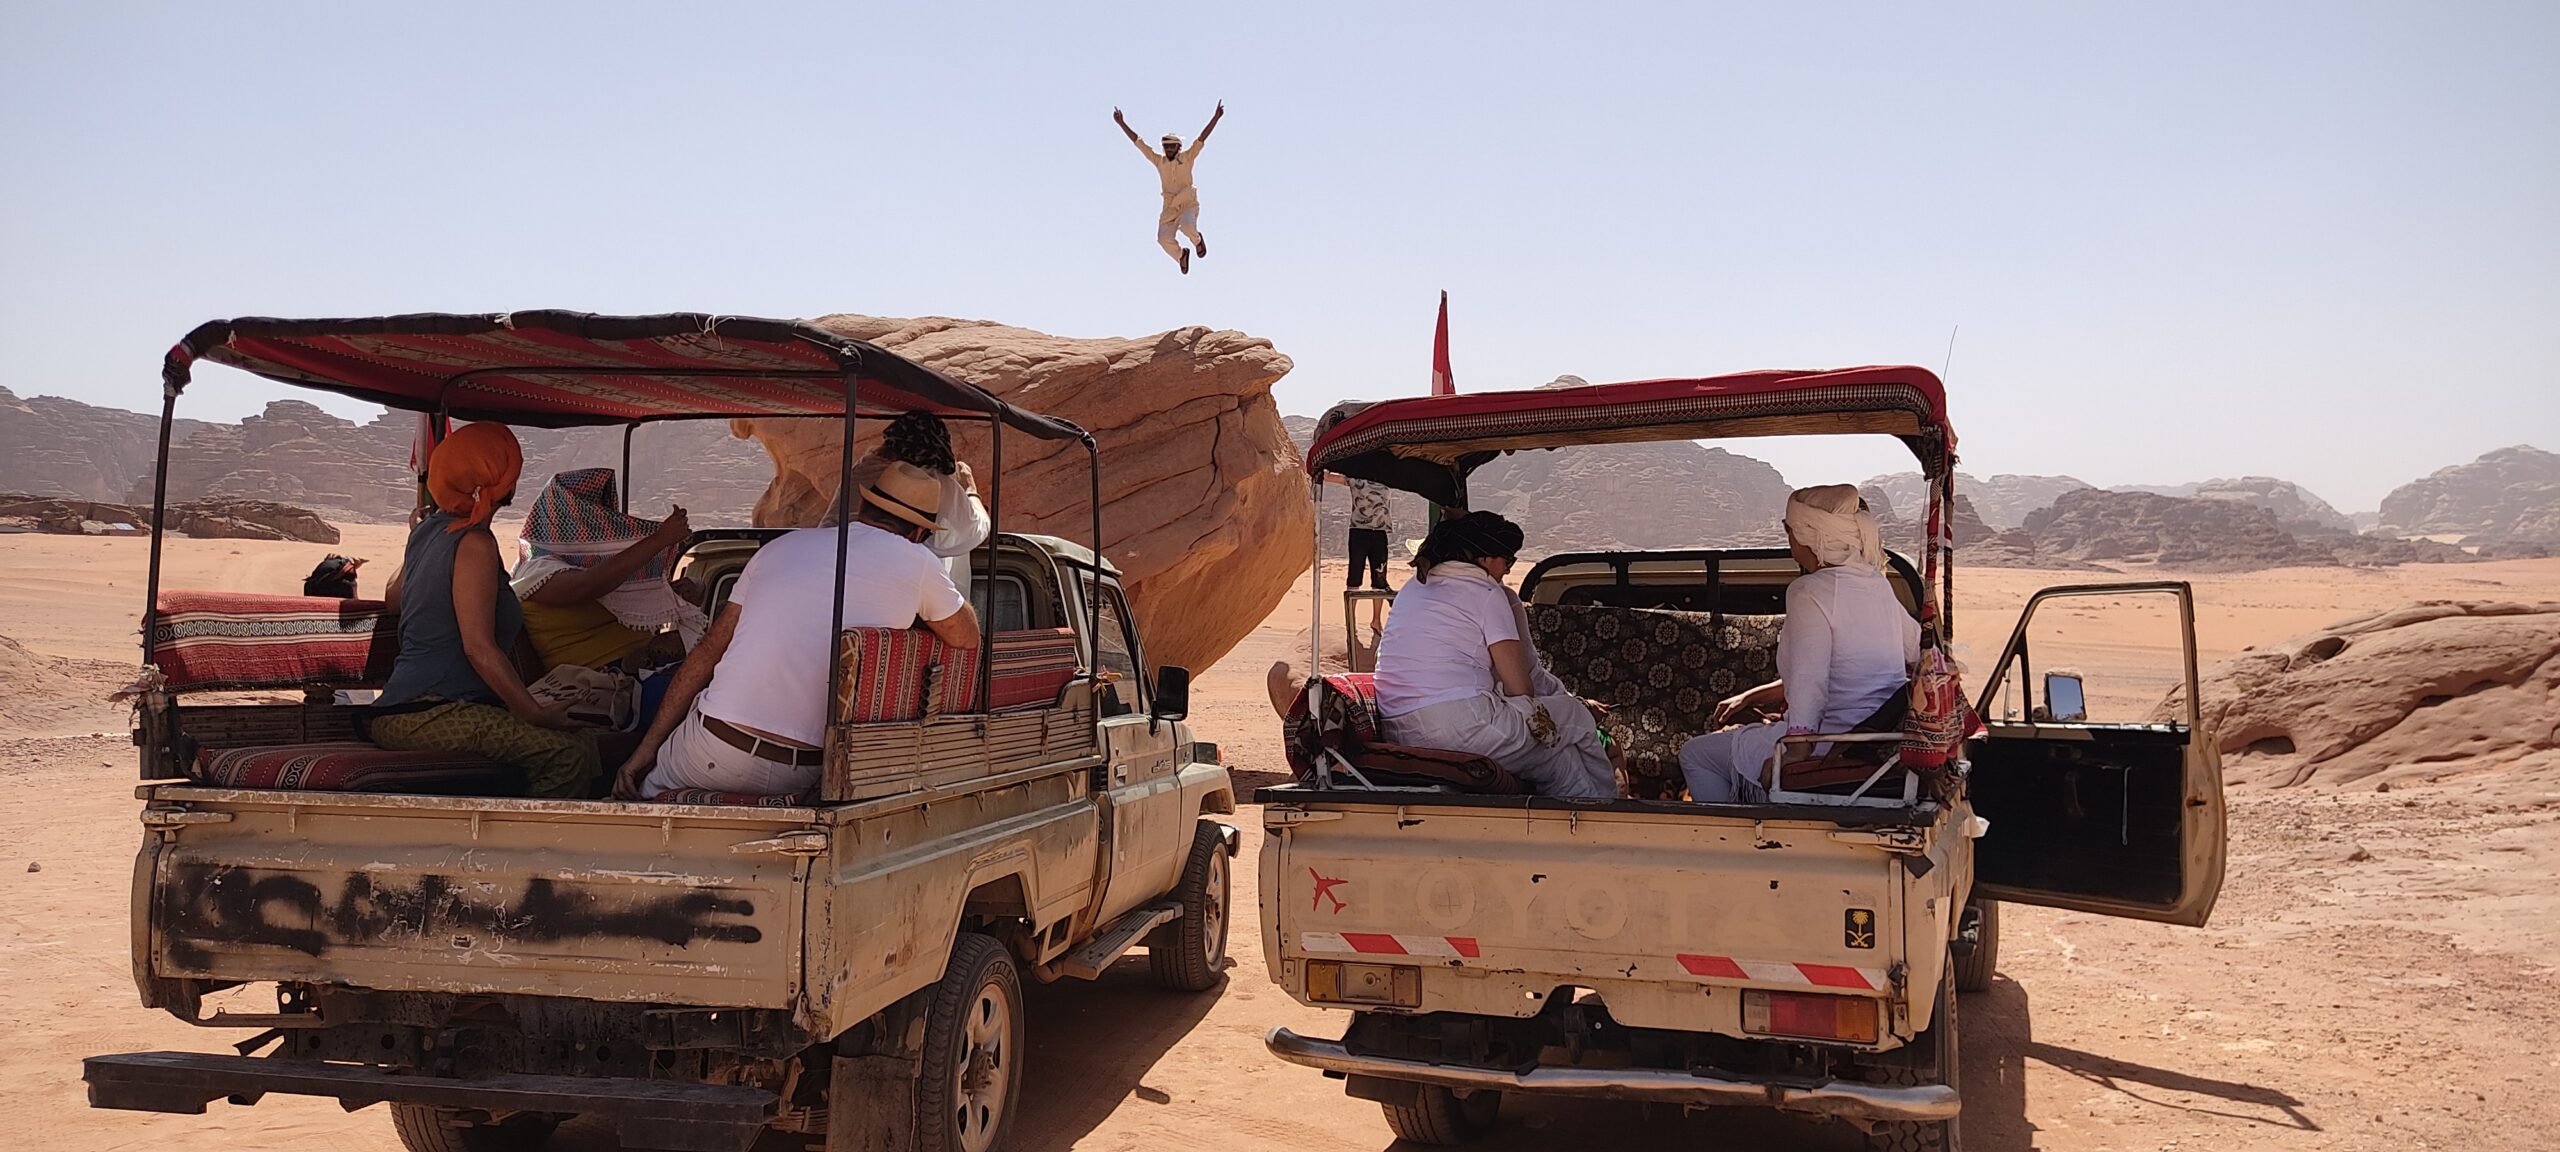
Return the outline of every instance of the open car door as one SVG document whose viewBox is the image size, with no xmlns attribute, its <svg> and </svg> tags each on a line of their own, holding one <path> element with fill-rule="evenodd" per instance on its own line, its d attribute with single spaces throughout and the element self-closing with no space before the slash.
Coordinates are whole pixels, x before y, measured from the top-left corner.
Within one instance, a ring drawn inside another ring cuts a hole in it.
<svg viewBox="0 0 2560 1152">
<path fill-rule="evenodd" d="M 2204 925 L 2218 896 L 2226 865 L 2225 807 L 2216 741 L 2200 722 L 2192 590 L 2184 581 L 2159 581 L 2056 586 L 2040 590 L 2029 600 L 1977 705 L 1987 728 L 1970 746 L 1970 792 L 1975 810 L 1990 826 L 1975 848 L 1976 896 L 2190 926 Z M 2078 676 L 2054 671 L 2039 679 L 2028 639 L 2038 609 L 2059 598 L 2154 596 L 2174 597 L 2182 646 L 2183 680 L 2169 718 L 2137 723 L 2091 723 Z M 1994 709 L 2005 691 L 2015 692 L 2025 707 Z"/>
</svg>

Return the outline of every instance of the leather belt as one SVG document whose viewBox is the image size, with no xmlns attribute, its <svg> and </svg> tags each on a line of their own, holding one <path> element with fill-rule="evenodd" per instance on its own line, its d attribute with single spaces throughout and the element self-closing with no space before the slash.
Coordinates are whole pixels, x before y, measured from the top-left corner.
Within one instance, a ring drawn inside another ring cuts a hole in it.
<svg viewBox="0 0 2560 1152">
<path fill-rule="evenodd" d="M 761 759 L 796 766 L 822 765 L 825 757 L 824 749 L 804 748 L 763 737 L 706 714 L 698 714 L 705 731 L 732 747 Z"/>
</svg>

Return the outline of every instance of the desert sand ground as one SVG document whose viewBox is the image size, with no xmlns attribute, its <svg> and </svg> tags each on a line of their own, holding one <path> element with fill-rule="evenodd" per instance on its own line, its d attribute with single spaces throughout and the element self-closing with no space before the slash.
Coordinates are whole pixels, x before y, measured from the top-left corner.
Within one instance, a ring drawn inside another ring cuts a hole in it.
<svg viewBox="0 0 2560 1152">
<path fill-rule="evenodd" d="M 1964 1007 L 1965 1135 L 1978 1150 L 2543 1148 L 2560 1128 L 2554 975 L 2560 950 L 2560 791 L 2478 775 L 2392 791 L 2235 792 L 2230 876 L 2212 926 L 2192 931 L 2021 907 L 2006 912 L 2000 981 Z M 128 969 L 126 908 L 134 846 L 132 755 L 118 710 L 90 702 L 130 666 L 143 577 L 143 541 L 0 537 L 0 632 L 31 653 L 0 668 L 0 1034 L 2 1145 L 49 1150 L 323 1148 L 354 1152 L 397 1148 L 382 1109 L 346 1114 L 329 1102 L 291 1097 L 187 1118 L 84 1108 L 77 1062 L 88 1053 L 171 1047 L 219 1052 L 230 1039 L 137 1007 Z M 1266 1058 L 1258 1037 L 1275 1023 L 1332 1035 L 1339 1018 L 1299 1006 L 1267 982 L 1250 867 L 1240 869 L 1229 981 L 1191 998 L 1157 993 L 1130 963 L 1094 982 L 1032 991 L 1029 1071 L 1016 1148 L 1371 1150 L 1391 1143 L 1374 1107 L 1342 1096 L 1336 1083 Z M 2354 613 L 2426 598 L 2560 599 L 2560 560 L 2373 571 L 2295 570 L 2196 577 L 2200 643 L 2207 661 Z M 1592 1103 L 1512 1103 L 1493 1150 L 1625 1146 L 1812 1150 L 1856 1147 L 1849 1129 L 1742 1110 L 1680 1115 Z M 1195 726 L 1224 747 L 1245 786 L 1276 780 L 1277 736 L 1262 677 L 1307 622 L 1304 587 L 1195 686 Z M 288 592 L 324 551 L 373 556 L 372 591 L 397 553 L 398 530 L 355 525 L 340 547 L 180 540 L 170 550 L 170 585 Z M 2167 681 L 2175 633 L 2156 612 L 2056 617 L 2100 707 L 2142 708 Z M 1960 654 L 1983 676 L 2027 591 L 2089 574 L 1981 570 L 1959 580 Z M 613 1147 L 604 1130 L 572 1124 L 555 1146 L 585 1152 Z M 1241 815 L 1250 854 L 1260 839 L 1250 808 Z"/>
</svg>

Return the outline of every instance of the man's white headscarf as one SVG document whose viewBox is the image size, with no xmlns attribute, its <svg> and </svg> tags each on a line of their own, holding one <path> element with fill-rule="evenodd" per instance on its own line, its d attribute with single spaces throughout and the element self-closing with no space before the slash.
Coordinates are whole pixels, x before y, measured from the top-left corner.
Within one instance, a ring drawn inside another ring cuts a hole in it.
<svg viewBox="0 0 2560 1152">
<path fill-rule="evenodd" d="M 1807 547 L 1824 567 L 1856 563 L 1880 571 L 1886 559 L 1878 525 L 1854 485 L 1838 484 L 1799 489 L 1791 494 L 1784 510 L 1784 522 L 1792 540 Z"/>
</svg>

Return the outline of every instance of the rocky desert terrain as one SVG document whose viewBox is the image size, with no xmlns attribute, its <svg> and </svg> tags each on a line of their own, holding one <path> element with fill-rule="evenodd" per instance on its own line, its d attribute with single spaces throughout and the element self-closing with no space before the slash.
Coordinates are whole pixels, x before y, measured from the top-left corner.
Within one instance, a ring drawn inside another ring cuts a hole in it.
<svg viewBox="0 0 2560 1152">
<path fill-rule="evenodd" d="M 2560 771 L 2547 747 L 2464 763 L 2414 756 L 2386 779 L 2321 770 L 2296 787 L 2276 787 L 2273 771 L 2234 770 L 2230 875 L 2212 926 L 2192 931 L 2017 907 L 2004 918 L 2001 979 L 1965 1006 L 1966 1135 L 1981 1150 L 2541 1148 L 2560 1126 L 2560 1105 L 2543 1087 L 2560 1069 L 2546 1040 L 2560 1024 L 2560 999 L 2548 994 L 2560 945 Z M 359 1152 L 397 1148 L 380 1108 L 349 1114 L 322 1100 L 284 1099 L 192 1117 L 89 1111 L 77 1080 L 83 1054 L 160 1047 L 218 1050 L 230 1039 L 136 1007 L 126 959 L 134 759 L 119 710 L 102 701 L 132 665 L 144 541 L 21 534 L 0 541 L 0 737 L 0 967 L 1 1080 L 15 1089 L 0 1141 L 46 1150 L 331 1148 Z M 1147 985 L 1141 960 L 1092 983 L 1035 989 L 1021 1149 L 1212 1147 L 1262 1152 L 1383 1149 L 1391 1143 L 1374 1106 L 1344 1098 L 1336 1083 L 1265 1058 L 1258 1038 L 1270 1026 L 1335 1029 L 1328 1013 L 1299 1007 L 1266 980 L 1251 869 L 1240 870 L 1229 981 L 1200 997 L 1165 996 Z M 2329 625 L 2423 601 L 2560 601 L 2560 560 L 2373 568 L 2323 567 L 2196 575 L 2200 639 L 2208 662 L 2279 651 Z M 1804 1152 L 1856 1147 L 1846 1128 L 1730 1110 L 1683 1116 L 1594 1103 L 1509 1105 L 1496 1151 L 1649 1145 Z M 1249 784 L 1277 780 L 1277 740 L 1262 670 L 1304 641 L 1306 584 L 1299 586 L 1196 684 L 1194 720 Z M 173 584 L 266 591 L 289 587 L 326 551 L 394 555 L 397 528 L 354 524 L 338 546 L 248 540 L 179 541 L 171 547 Z M 2053 623 L 2071 629 L 2096 702 L 2143 706 L 2172 678 L 2157 615 L 2098 611 Z M 2010 569 L 1966 572 L 1959 584 L 1960 655 L 1982 670 L 2032 588 L 2087 575 Z M 573 1123 L 554 1146 L 574 1152 L 611 1149 L 607 1133 Z M 1240 815 L 1250 853 L 1260 836 L 1251 808 Z"/>
</svg>

